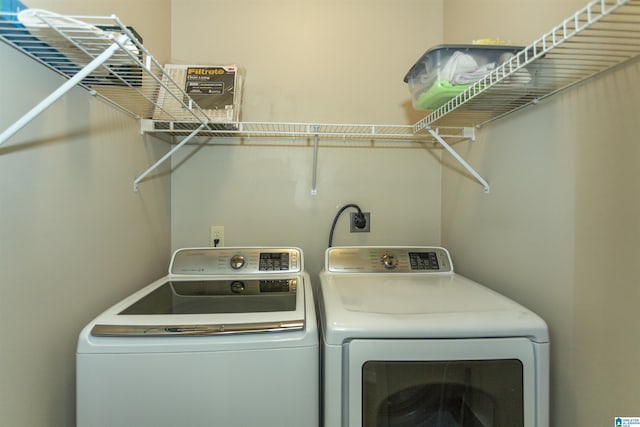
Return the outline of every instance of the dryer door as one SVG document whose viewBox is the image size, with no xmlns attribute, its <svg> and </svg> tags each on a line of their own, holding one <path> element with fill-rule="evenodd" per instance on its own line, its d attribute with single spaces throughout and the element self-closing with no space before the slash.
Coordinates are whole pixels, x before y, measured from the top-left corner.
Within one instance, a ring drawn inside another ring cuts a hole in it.
<svg viewBox="0 0 640 427">
<path fill-rule="evenodd" d="M 535 355 L 532 343 L 524 338 L 498 339 L 414 340 L 355 340 L 350 343 L 346 353 L 348 369 L 347 402 L 349 426 L 381 427 L 536 427 L 536 398 Z"/>
</svg>

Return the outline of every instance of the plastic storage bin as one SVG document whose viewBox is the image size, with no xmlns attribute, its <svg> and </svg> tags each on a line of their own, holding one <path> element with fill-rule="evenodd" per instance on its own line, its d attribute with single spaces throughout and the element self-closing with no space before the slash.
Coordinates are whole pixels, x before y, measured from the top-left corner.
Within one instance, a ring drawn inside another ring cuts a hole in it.
<svg viewBox="0 0 640 427">
<path fill-rule="evenodd" d="M 522 47 L 489 45 L 441 45 L 428 50 L 423 55 L 412 67 L 404 78 L 404 82 L 408 84 L 414 108 L 420 110 L 435 110 L 479 80 L 523 49 Z"/>
</svg>

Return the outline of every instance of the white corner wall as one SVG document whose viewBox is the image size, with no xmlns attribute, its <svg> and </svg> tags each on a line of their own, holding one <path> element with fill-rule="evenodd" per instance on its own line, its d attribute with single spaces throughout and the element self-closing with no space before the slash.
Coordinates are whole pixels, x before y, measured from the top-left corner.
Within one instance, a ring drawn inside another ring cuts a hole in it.
<svg viewBox="0 0 640 427">
<path fill-rule="evenodd" d="M 168 144 L 140 136 L 140 123 L 80 88 L 75 88 L 0 147 L 0 369 L 0 425 L 10 427 L 67 427 L 75 425 L 75 353 L 77 337 L 82 327 L 108 306 L 166 272 L 170 253 L 170 176 L 166 174 L 143 182 L 138 193 L 132 191 L 133 179 L 167 150 Z M 62 83 L 62 78 L 1 42 L 0 47 L 0 129 L 4 129 Z M 56 10 L 54 1 L 42 2 L 38 6 Z M 86 8 L 76 13 L 92 13 Z"/>
</svg>

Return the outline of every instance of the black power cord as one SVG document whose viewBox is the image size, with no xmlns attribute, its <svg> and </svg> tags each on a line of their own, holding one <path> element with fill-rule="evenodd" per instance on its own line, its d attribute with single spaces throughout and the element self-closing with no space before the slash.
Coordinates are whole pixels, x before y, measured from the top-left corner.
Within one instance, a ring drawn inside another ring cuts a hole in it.
<svg viewBox="0 0 640 427">
<path fill-rule="evenodd" d="M 357 212 L 354 219 L 354 225 L 359 229 L 366 228 L 366 218 L 364 214 L 359 206 L 355 204 L 348 204 L 340 208 L 336 214 L 333 221 L 330 231 L 329 238 L 328 247 L 332 247 L 332 243 L 334 230 L 337 222 L 340 216 L 346 209 L 351 208 L 356 208 Z"/>
</svg>

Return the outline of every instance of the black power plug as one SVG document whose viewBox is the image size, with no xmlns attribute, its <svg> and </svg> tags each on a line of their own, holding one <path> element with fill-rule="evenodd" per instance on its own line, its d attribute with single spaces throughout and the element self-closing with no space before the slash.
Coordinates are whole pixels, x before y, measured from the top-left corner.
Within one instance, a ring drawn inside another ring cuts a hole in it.
<svg viewBox="0 0 640 427">
<path fill-rule="evenodd" d="M 370 232 L 370 212 L 352 212 L 350 219 L 351 219 L 350 226 L 350 232 Z"/>
<path fill-rule="evenodd" d="M 354 226 L 359 229 L 362 229 L 366 227 L 367 223 L 364 213 L 358 212 L 354 214 L 353 222 Z"/>
</svg>

